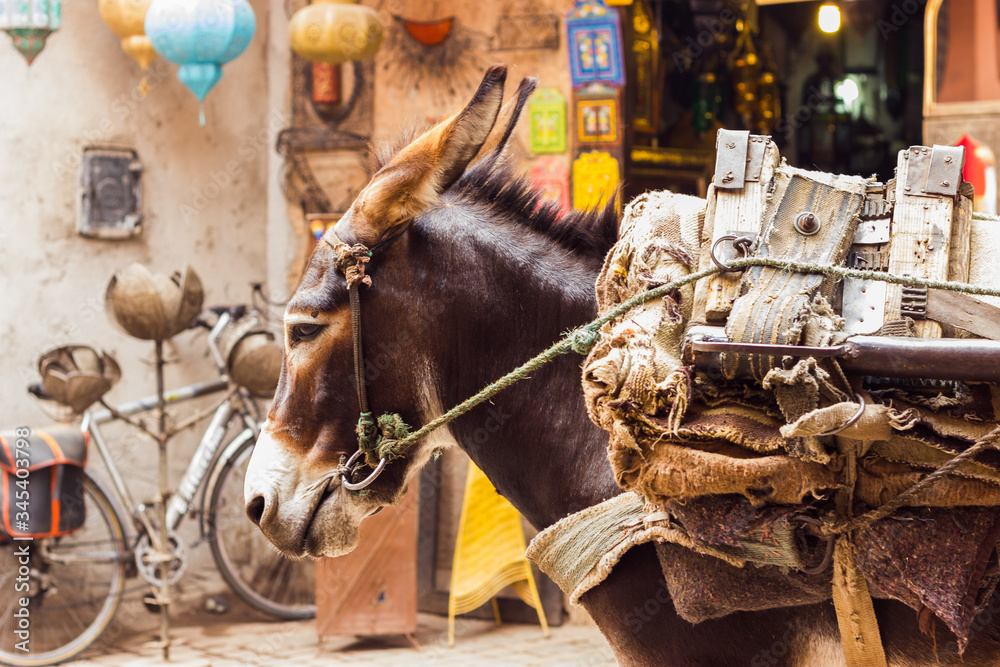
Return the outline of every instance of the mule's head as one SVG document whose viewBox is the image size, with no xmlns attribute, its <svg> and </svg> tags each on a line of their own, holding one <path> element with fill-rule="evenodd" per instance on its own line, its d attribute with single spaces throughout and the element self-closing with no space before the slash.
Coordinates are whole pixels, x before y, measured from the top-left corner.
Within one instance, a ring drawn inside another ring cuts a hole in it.
<svg viewBox="0 0 1000 667">
<path fill-rule="evenodd" d="M 280 550 L 290 556 L 334 556 L 349 552 L 357 545 L 359 523 L 382 507 L 400 500 L 408 482 L 431 453 L 427 442 L 392 463 L 370 487 L 360 492 L 347 491 L 336 471 L 343 457 L 357 451 L 356 427 L 359 411 L 354 372 L 351 320 L 345 277 L 336 269 L 333 246 L 324 241 L 320 243 L 285 313 L 285 355 L 276 394 L 247 471 L 245 494 L 247 514 Z M 376 250 L 373 265 L 379 264 L 378 248 L 404 233 L 413 219 L 441 204 L 441 196 L 476 159 L 502 150 L 535 82 L 528 80 L 509 103 L 501 108 L 506 67 L 492 66 L 469 104 L 459 113 L 436 126 L 405 147 L 376 173 L 334 229 L 336 237 L 347 244 L 361 243 Z M 413 406 L 373 404 L 374 409 L 405 412 Z M 361 287 L 362 304 L 379 289 L 377 274 L 374 292 Z M 394 380 L 389 371 L 380 377 L 379 386 L 391 386 Z"/>
</svg>

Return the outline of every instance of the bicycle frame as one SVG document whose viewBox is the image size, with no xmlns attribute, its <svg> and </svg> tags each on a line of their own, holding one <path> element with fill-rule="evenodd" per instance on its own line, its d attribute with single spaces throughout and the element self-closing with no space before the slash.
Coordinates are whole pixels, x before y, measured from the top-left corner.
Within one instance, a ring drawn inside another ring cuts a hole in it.
<svg viewBox="0 0 1000 667">
<path fill-rule="evenodd" d="M 253 415 L 255 411 L 250 394 L 242 388 L 231 388 L 225 373 L 225 363 L 217 346 L 217 340 L 229 321 L 229 314 L 223 313 L 209 335 L 209 346 L 222 377 L 218 380 L 192 384 L 165 393 L 165 401 L 168 406 L 229 390 L 231 392 L 216 409 L 167 508 L 167 528 L 175 531 L 187 514 L 199 488 L 206 488 L 205 498 L 209 497 L 218 476 L 217 472 L 211 476 L 208 484 L 203 484 L 212 467 L 213 462 L 231 455 L 248 439 L 259 436 L 259 426 Z M 85 412 L 81 427 L 89 436 L 106 468 L 112 483 L 115 499 L 127 509 L 127 513 L 153 537 L 155 533 L 143 511 L 144 505 L 135 501 L 114 460 L 100 425 L 117 419 L 156 409 L 159 399 L 153 395 L 109 409 Z M 240 417 L 245 427 L 233 440 L 221 457 L 217 455 L 229 426 L 236 415 Z"/>
</svg>

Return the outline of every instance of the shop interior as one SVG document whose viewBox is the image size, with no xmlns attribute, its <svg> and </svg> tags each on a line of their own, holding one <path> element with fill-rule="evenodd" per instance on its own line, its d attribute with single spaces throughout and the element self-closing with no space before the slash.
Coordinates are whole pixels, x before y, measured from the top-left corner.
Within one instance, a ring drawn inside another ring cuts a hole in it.
<svg viewBox="0 0 1000 667">
<path fill-rule="evenodd" d="M 719 128 L 742 129 L 773 136 L 789 163 L 808 169 L 891 178 L 898 150 L 921 142 L 921 84 L 923 77 L 923 3 L 913 0 L 875 0 L 787 2 L 776 4 L 739 0 L 634 0 L 624 23 L 628 72 L 627 105 L 626 201 L 647 189 L 665 189 L 704 197 L 713 164 L 715 137 Z"/>
</svg>

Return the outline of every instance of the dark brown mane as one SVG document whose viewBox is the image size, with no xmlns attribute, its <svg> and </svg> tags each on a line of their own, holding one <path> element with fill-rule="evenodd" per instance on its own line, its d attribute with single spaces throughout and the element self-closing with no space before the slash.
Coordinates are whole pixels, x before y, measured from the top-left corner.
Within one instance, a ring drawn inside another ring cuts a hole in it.
<svg viewBox="0 0 1000 667">
<path fill-rule="evenodd" d="M 519 175 L 511 161 L 503 158 L 488 157 L 471 166 L 445 194 L 465 202 L 489 207 L 492 212 L 504 219 L 521 224 L 547 237 L 559 245 L 573 252 L 603 258 L 618 239 L 618 226 L 619 216 L 615 204 L 610 204 L 601 209 L 564 213 L 558 206 L 540 201 L 542 195 L 526 177 Z M 378 172 L 403 148 L 412 142 L 422 131 L 414 127 L 403 131 L 395 141 L 372 146 L 371 163 L 372 173 Z"/>
<path fill-rule="evenodd" d="M 495 215 L 519 223 L 545 236 L 570 251 L 603 258 L 618 239 L 618 212 L 613 202 L 603 208 L 565 213 L 556 205 L 542 202 L 542 193 L 525 177 L 517 174 L 513 164 L 502 159 L 483 159 L 472 167 L 445 194 L 463 201 L 489 207 Z"/>
</svg>

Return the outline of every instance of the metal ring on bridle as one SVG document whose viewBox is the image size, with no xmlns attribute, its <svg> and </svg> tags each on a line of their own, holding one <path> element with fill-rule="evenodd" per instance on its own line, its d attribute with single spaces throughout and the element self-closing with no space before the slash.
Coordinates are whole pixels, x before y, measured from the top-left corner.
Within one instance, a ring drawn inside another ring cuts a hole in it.
<svg viewBox="0 0 1000 667">
<path fill-rule="evenodd" d="M 835 429 L 822 433 L 816 434 L 816 437 L 834 435 L 843 431 L 856 423 L 862 416 L 866 407 L 863 397 L 856 392 L 855 396 L 860 404 L 860 408 L 857 413 L 853 415 L 850 419 L 841 426 Z"/>
<path fill-rule="evenodd" d="M 341 481 L 344 488 L 350 491 L 355 491 L 363 489 L 373 483 L 383 470 L 387 462 L 386 458 L 382 457 L 373 472 L 366 478 L 360 482 L 356 483 L 350 482 L 346 474 L 341 473 Z M 357 450 L 350 458 L 344 466 L 349 469 L 364 452 Z"/>
<path fill-rule="evenodd" d="M 716 249 L 721 242 L 728 240 L 732 240 L 734 246 L 741 254 L 745 258 L 748 254 L 748 247 L 754 241 L 748 237 L 727 234 L 719 237 L 712 245 L 710 255 L 714 264 L 723 271 L 728 272 L 732 272 L 741 271 L 742 269 L 730 267 L 722 262 L 716 255 Z"/>
</svg>

